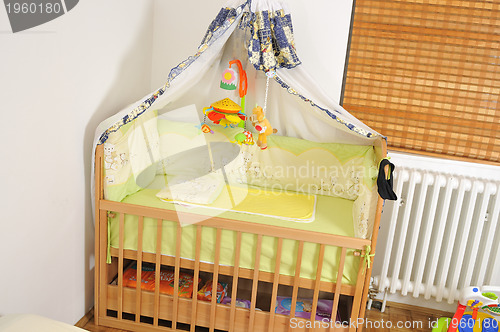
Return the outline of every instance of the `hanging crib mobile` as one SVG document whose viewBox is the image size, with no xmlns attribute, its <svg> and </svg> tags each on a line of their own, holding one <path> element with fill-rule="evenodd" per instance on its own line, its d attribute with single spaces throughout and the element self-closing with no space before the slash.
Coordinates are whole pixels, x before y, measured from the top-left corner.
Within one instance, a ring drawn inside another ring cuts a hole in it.
<svg viewBox="0 0 500 332">
<path fill-rule="evenodd" d="M 245 122 L 247 118 L 245 114 L 245 98 L 247 91 L 247 78 L 246 73 L 243 69 L 240 61 L 237 59 L 229 62 L 229 67 L 223 72 L 222 79 L 220 83 L 220 87 L 225 90 L 235 90 L 239 85 L 240 106 L 227 97 L 203 109 L 205 117 L 204 123 L 201 130 L 205 133 L 213 132 L 210 127 L 206 124 L 206 117 L 215 124 L 221 125 L 225 127 L 239 127 L 245 129 L 243 133 L 238 133 L 235 137 L 236 143 L 249 145 L 254 144 L 252 135 L 246 128 Z M 238 68 L 239 74 L 230 67 L 234 64 L 236 64 Z"/>
</svg>

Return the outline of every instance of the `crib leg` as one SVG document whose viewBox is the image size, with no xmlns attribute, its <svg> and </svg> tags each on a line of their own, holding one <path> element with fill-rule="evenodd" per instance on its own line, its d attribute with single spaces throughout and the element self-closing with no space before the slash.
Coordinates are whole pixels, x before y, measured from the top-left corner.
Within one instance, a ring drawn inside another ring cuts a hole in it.
<svg viewBox="0 0 500 332">
<path fill-rule="evenodd" d="M 95 203 L 95 215 L 94 228 L 95 232 L 94 273 L 95 273 L 94 278 L 94 322 L 97 327 L 100 323 L 99 319 L 101 311 L 99 297 L 101 293 L 100 286 L 100 281 L 102 277 L 101 264 L 101 257 L 105 251 L 101 246 L 103 241 L 101 239 L 101 217 L 103 214 L 100 210 L 99 202 L 103 198 L 102 181 L 102 166 L 103 162 L 102 158 L 103 154 L 103 145 L 101 145 L 96 148 L 95 155 L 95 167 L 94 171 L 95 181 L 95 191 L 94 195 Z"/>
</svg>

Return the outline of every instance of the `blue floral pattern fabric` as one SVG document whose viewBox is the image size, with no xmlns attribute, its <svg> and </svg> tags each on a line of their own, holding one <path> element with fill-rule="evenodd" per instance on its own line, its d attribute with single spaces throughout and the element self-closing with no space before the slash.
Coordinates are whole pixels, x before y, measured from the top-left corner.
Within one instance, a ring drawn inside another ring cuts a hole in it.
<svg viewBox="0 0 500 332">
<path fill-rule="evenodd" d="M 212 38 L 213 38 L 217 31 L 220 31 L 220 28 L 225 26 L 225 22 L 234 20 L 238 14 L 239 10 L 235 8 L 231 8 L 227 7 L 221 9 L 216 17 L 211 23 L 208 28 L 206 33 L 202 40 L 201 45 L 208 44 Z"/>
<path fill-rule="evenodd" d="M 292 23 L 290 14 L 286 14 L 282 9 L 274 12 L 270 11 L 263 11 L 254 13 L 249 26 L 251 35 L 248 45 L 248 50 L 249 60 L 257 70 L 269 71 L 279 68 L 285 68 L 290 69 L 302 63 L 296 53 L 294 40 Z"/>
</svg>

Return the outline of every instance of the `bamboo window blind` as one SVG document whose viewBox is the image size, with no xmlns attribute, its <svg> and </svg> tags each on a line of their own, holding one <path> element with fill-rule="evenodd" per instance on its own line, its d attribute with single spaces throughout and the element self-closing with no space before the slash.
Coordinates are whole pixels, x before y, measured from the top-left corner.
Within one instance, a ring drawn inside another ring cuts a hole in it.
<svg viewBox="0 0 500 332">
<path fill-rule="evenodd" d="M 387 137 L 391 149 L 434 155 L 446 155 L 461 159 L 500 163 L 500 0 L 483 1 L 439 0 L 356 0 L 343 102 L 344 107 L 361 120 Z"/>
</svg>

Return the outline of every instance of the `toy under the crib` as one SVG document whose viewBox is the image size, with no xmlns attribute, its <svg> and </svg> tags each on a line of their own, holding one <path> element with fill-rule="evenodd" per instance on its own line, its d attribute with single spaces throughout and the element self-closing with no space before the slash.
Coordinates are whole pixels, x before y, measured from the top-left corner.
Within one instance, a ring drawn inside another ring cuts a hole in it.
<svg viewBox="0 0 500 332">
<path fill-rule="evenodd" d="M 500 286 L 486 286 L 480 287 L 475 287 L 469 287 L 462 289 L 457 309 L 453 318 L 442 317 L 438 321 L 437 326 L 433 328 L 432 332 L 445 332 L 443 331 L 453 332 L 457 331 L 462 332 L 499 332 L 499 320 L 490 314 L 500 315 L 499 299 L 500 291 Z M 472 308 L 472 312 L 465 312 L 468 307 Z"/>
<path fill-rule="evenodd" d="M 204 285 L 198 290 L 193 289 L 194 279 L 193 273 L 185 272 L 180 272 L 178 282 L 178 296 L 184 298 L 192 298 L 193 292 L 197 293 L 197 299 L 203 301 L 211 301 L 213 292 L 213 280 L 209 279 L 202 283 L 202 278 L 198 278 L 198 285 Z M 337 309 L 336 315 L 332 316 L 333 301 L 326 299 L 318 299 L 317 304 L 315 320 L 322 321 L 330 321 L 333 319 L 337 322 L 342 322 L 340 313 Z M 173 270 L 168 268 L 162 268 L 160 271 L 159 293 L 166 294 L 172 296 L 174 292 L 175 275 Z M 141 280 L 141 289 L 147 291 L 154 292 L 156 286 L 155 277 L 156 279 L 155 267 L 146 263 L 142 265 Z M 311 319 L 313 299 L 308 299 L 298 298 L 296 303 L 295 318 Z M 123 286 L 131 288 L 137 288 L 137 263 L 134 263 L 125 269 L 123 276 Z M 292 297 L 277 296 L 274 310 L 276 314 L 289 316 L 291 312 Z M 216 291 L 217 297 L 216 302 L 225 305 L 231 305 L 232 300 L 228 295 L 229 284 L 219 280 Z M 246 299 L 236 299 L 236 306 L 240 308 L 250 309 L 251 305 L 251 301 Z M 262 310 L 256 307 L 256 310 L 260 311 Z"/>
</svg>

